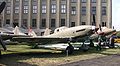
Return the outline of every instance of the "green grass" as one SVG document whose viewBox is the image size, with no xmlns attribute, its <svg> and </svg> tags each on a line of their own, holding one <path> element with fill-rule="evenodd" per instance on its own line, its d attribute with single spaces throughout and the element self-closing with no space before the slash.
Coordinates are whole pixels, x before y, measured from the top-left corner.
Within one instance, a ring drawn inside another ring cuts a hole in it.
<svg viewBox="0 0 120 66">
<path fill-rule="evenodd" d="M 49 66 L 62 64 L 67 63 L 74 62 L 76 61 L 89 59 L 101 57 L 115 54 L 120 54 L 120 50 L 119 48 L 111 49 L 102 49 L 102 51 L 96 51 L 96 49 L 95 48 L 91 48 L 88 52 L 76 51 L 71 55 L 70 55 L 67 57 L 65 53 L 60 53 L 60 51 L 49 50 L 43 49 L 31 49 L 31 47 L 26 45 L 8 45 L 7 48 L 8 46 L 8 51 L 2 51 L 3 56 L 2 57 L 0 60 L 0 65 L 13 66 L 19 65 L 20 66 L 33 66 L 31 65 L 36 66 Z"/>
</svg>

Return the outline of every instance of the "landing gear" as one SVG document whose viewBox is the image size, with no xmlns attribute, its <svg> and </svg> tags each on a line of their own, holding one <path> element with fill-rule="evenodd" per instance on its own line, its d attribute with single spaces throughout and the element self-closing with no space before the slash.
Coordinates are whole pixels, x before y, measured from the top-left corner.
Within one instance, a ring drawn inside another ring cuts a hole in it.
<svg viewBox="0 0 120 66">
<path fill-rule="evenodd" d="M 80 50 L 81 50 L 85 52 L 89 50 L 89 46 L 85 44 L 84 45 L 84 41 L 82 45 L 79 49 Z"/>
<path fill-rule="evenodd" d="M 74 47 L 69 43 L 68 42 L 69 46 L 68 45 L 65 51 L 67 52 L 65 53 L 72 54 L 74 50 Z"/>
</svg>

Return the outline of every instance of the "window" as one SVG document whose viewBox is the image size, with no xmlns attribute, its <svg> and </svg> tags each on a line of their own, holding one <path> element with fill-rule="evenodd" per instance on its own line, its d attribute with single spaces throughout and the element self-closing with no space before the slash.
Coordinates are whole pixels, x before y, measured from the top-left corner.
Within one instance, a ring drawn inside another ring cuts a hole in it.
<svg viewBox="0 0 120 66">
<path fill-rule="evenodd" d="M 18 23 L 19 20 L 18 19 L 14 19 L 13 26 L 14 27 L 19 26 Z"/>
<path fill-rule="evenodd" d="M 86 3 L 88 1 L 84 0 L 81 0 L 82 3 Z"/>
<path fill-rule="evenodd" d="M 106 3 L 106 0 L 102 0 L 102 3 Z"/>
<path fill-rule="evenodd" d="M 102 9 L 102 15 L 106 15 L 106 6 L 103 6 Z"/>
<path fill-rule="evenodd" d="M 72 7 L 71 10 L 71 14 L 75 15 L 76 13 L 76 7 Z"/>
<path fill-rule="evenodd" d="M 19 6 L 15 6 L 15 13 L 19 13 Z"/>
<path fill-rule="evenodd" d="M 51 19 L 51 27 L 54 28 L 56 23 L 55 24 L 56 20 L 55 19 Z"/>
<path fill-rule="evenodd" d="M 63 26 L 65 26 L 65 19 L 61 19 L 61 22 L 60 27 Z"/>
<path fill-rule="evenodd" d="M 37 2 L 37 0 L 33 0 L 33 2 Z"/>
<path fill-rule="evenodd" d="M 102 22 L 102 27 L 105 27 L 106 26 L 106 22 Z"/>
<path fill-rule="evenodd" d="M 24 5 L 24 13 L 28 13 L 28 8 L 30 8 L 26 5 L 25 7 Z"/>
<path fill-rule="evenodd" d="M 61 13 L 66 13 L 66 6 L 67 5 L 63 4 L 61 6 Z"/>
<path fill-rule="evenodd" d="M 92 8 L 92 14 L 96 14 L 96 7 L 94 5 Z"/>
<path fill-rule="evenodd" d="M 21 27 L 22 26 L 23 28 L 27 28 L 27 19 L 23 19 Z"/>
<path fill-rule="evenodd" d="M 64 1 L 66 0 L 61 0 Z"/>
<path fill-rule="evenodd" d="M 92 0 L 92 3 L 96 3 L 96 0 Z"/>
<path fill-rule="evenodd" d="M 81 26 L 82 25 L 86 25 L 86 22 L 82 22 Z"/>
<path fill-rule="evenodd" d="M 51 6 L 51 13 L 55 14 L 56 12 L 56 6 L 57 5 L 53 4 Z"/>
<path fill-rule="evenodd" d="M 47 27 L 46 26 L 46 19 L 42 19 L 41 26 L 43 28 Z"/>
<path fill-rule="evenodd" d="M 75 26 L 75 22 L 71 22 L 71 27 L 74 27 Z"/>
<path fill-rule="evenodd" d="M 6 24 L 10 24 L 10 19 L 6 19 Z"/>
<path fill-rule="evenodd" d="M 26 2 L 28 2 L 28 0 L 23 0 Z"/>
<path fill-rule="evenodd" d="M 17 2 L 20 0 L 15 0 Z"/>
<path fill-rule="evenodd" d="M 78 1 L 76 0 L 71 0 L 72 3 L 76 3 Z"/>
<path fill-rule="evenodd" d="M 42 12 L 44 15 L 47 11 L 46 10 L 46 5 L 42 5 Z"/>
<path fill-rule="evenodd" d="M 10 14 L 11 11 L 11 7 L 9 6 L 7 6 L 6 13 L 9 14 Z"/>
<path fill-rule="evenodd" d="M 37 6 L 35 4 L 33 7 L 33 13 L 37 13 Z"/>
<path fill-rule="evenodd" d="M 86 15 L 86 7 L 84 5 L 82 8 L 82 15 Z"/>
<path fill-rule="evenodd" d="M 36 19 L 32 19 L 32 28 L 36 28 Z"/>
<path fill-rule="evenodd" d="M 7 2 L 11 2 L 11 0 L 7 0 Z"/>
</svg>

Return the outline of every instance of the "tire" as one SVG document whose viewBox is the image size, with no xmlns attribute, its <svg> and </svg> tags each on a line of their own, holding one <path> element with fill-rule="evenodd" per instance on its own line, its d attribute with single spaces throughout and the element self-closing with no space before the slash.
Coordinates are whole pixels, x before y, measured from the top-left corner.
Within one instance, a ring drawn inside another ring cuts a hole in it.
<svg viewBox="0 0 120 66">
<path fill-rule="evenodd" d="M 68 54 L 72 54 L 74 50 L 74 48 L 71 44 L 71 46 L 68 46 L 66 49 L 66 53 L 68 50 Z"/>
<path fill-rule="evenodd" d="M 83 51 L 83 52 L 87 52 L 89 50 L 89 46 L 84 44 L 83 44 L 79 49 Z"/>
</svg>

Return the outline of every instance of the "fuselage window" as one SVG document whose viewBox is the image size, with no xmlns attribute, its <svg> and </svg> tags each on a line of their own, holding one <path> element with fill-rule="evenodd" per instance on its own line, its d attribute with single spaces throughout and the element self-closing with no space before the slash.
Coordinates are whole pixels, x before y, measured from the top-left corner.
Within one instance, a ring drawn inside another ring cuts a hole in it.
<svg viewBox="0 0 120 66">
<path fill-rule="evenodd" d="M 76 32 L 84 31 L 86 29 L 80 29 L 82 30 L 77 30 Z"/>
</svg>

